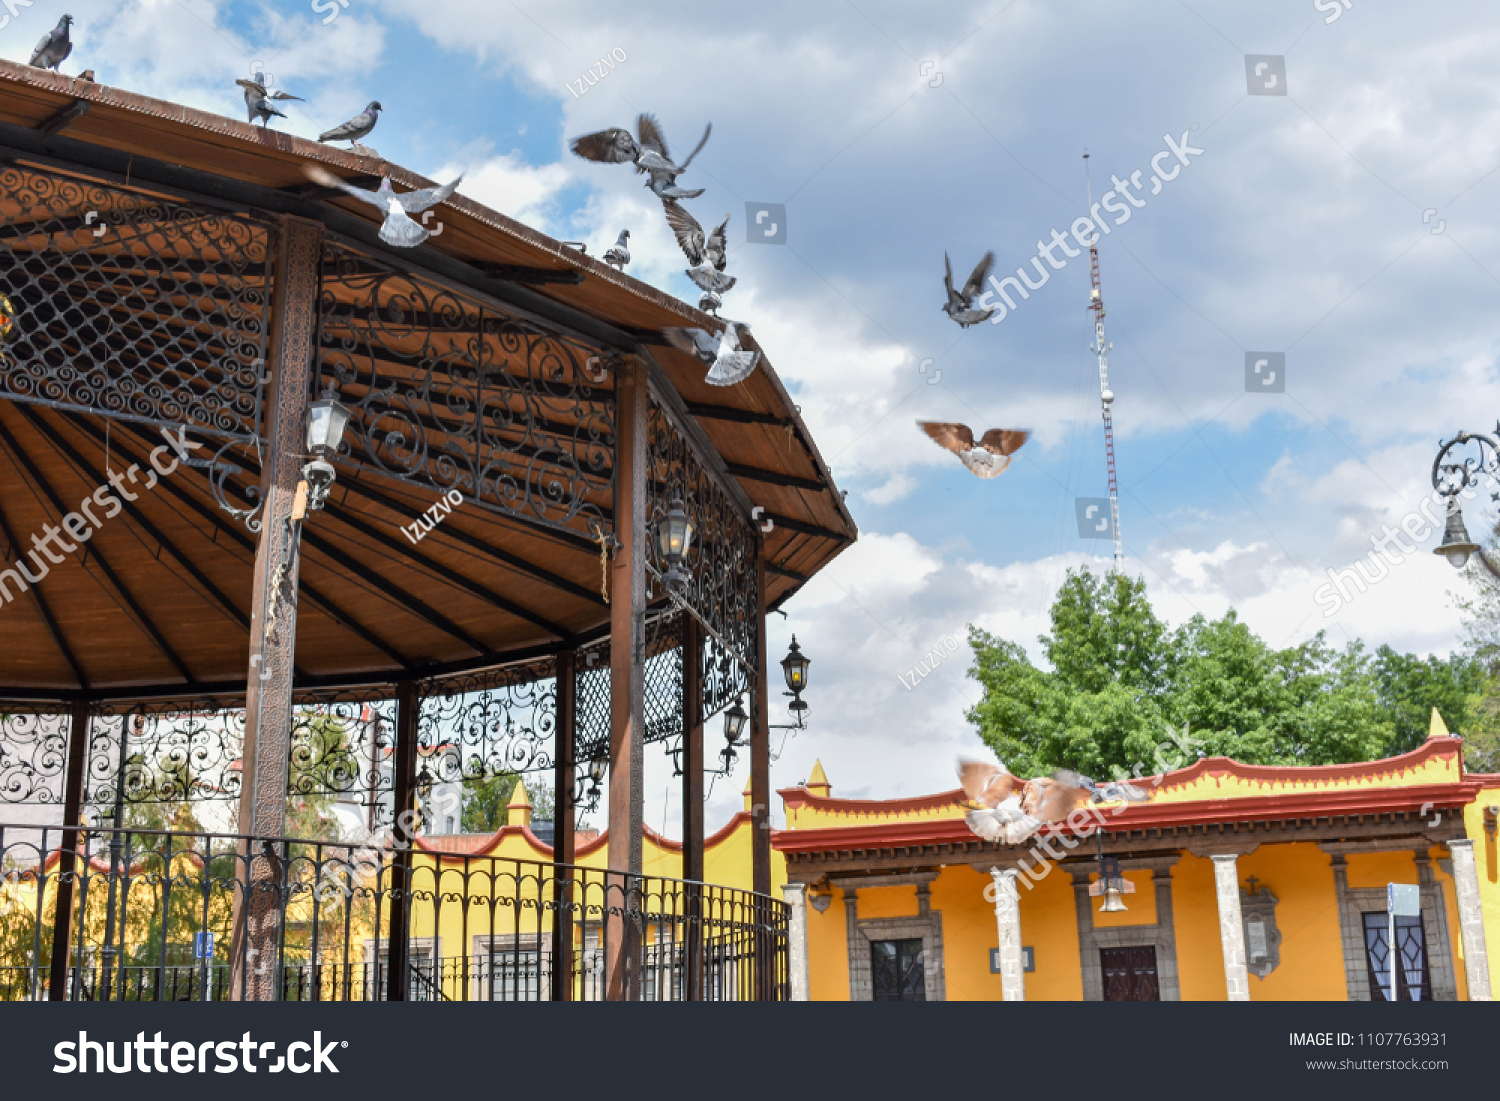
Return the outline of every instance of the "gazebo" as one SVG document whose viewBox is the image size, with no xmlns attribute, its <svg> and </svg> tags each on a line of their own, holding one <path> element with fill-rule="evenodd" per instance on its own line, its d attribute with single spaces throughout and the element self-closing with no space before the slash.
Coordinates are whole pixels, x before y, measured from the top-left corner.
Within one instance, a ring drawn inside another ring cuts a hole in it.
<svg viewBox="0 0 1500 1101">
<path fill-rule="evenodd" d="M 415 250 L 385 246 L 370 208 L 305 177 L 314 163 L 358 185 L 432 186 L 403 168 L 227 118 L 9 62 L 0 65 L 0 541 L 0 856 L 14 912 L 30 911 L 33 944 L 9 985 L 23 997 L 417 998 L 422 980 L 411 935 L 416 908 L 461 905 L 514 955 L 513 993 L 533 959 L 536 996 L 579 997 L 576 929 L 597 923 L 606 996 L 639 998 L 643 936 L 677 945 L 681 997 L 785 997 L 785 906 L 770 897 L 770 829 L 756 829 L 752 893 L 702 884 L 704 722 L 746 697 L 755 816 L 768 815 L 770 694 L 764 619 L 857 536 L 855 525 L 793 402 L 768 361 L 733 388 L 707 386 L 701 363 L 667 344 L 662 329 L 721 323 L 585 254 L 458 195 L 432 211 L 434 236 Z M 556 795 L 554 865 L 487 870 L 483 892 L 466 866 L 462 888 L 416 882 L 410 843 L 433 785 L 479 782 L 506 771 L 551 772 Z M 678 758 L 683 780 L 683 880 L 641 873 L 643 754 L 655 743 Z M 377 853 L 336 838 L 296 837 L 288 806 L 335 799 L 357 806 L 371 828 L 395 827 Z M 573 868 L 575 805 L 607 768 L 609 868 L 595 875 Z M 694 529 L 682 562 L 661 536 L 670 513 Z M 706 983 L 711 957 L 740 969 L 737 983 Z M 169 973 L 180 965 L 202 973 L 179 994 Z M 497 974 L 493 945 L 475 971 Z"/>
</svg>

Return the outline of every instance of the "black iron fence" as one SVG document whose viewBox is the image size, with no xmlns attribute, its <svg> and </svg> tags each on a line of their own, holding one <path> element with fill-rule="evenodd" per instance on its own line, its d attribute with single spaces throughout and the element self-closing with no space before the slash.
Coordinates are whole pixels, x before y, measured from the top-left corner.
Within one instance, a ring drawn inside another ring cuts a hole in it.
<svg viewBox="0 0 1500 1101">
<path fill-rule="evenodd" d="M 307 1001 L 780 1000 L 787 998 L 787 908 L 781 901 L 738 889 L 652 876 L 491 856 L 394 848 L 388 834 L 361 842 L 264 838 L 215 833 L 0 825 L 0 1000 L 175 1001 L 254 999 Z"/>
</svg>

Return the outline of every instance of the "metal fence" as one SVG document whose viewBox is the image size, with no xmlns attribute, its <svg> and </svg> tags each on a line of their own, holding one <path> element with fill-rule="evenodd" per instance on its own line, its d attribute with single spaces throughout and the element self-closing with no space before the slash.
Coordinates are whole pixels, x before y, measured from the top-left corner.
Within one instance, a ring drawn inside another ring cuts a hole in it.
<svg viewBox="0 0 1500 1101">
<path fill-rule="evenodd" d="M 390 833 L 362 842 L 301 840 L 212 833 L 77 828 L 70 850 L 59 827 L 0 825 L 0 1000 L 161 1001 L 227 1000 L 252 996 L 294 1001 L 784 1000 L 787 996 L 787 907 L 781 901 L 736 888 L 543 862 L 395 847 Z"/>
</svg>

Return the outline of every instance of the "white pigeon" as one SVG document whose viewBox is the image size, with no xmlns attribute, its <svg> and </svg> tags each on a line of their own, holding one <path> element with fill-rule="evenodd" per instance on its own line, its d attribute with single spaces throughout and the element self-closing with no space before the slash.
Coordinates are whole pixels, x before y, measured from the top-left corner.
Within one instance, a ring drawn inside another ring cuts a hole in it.
<svg viewBox="0 0 1500 1101">
<path fill-rule="evenodd" d="M 945 449 L 957 454 L 970 472 L 983 479 L 991 479 L 1003 474 L 1012 461 L 1012 456 L 1029 438 L 1029 432 L 1024 430 L 990 429 L 976 442 L 970 427 L 959 423 L 918 421 L 917 425 L 932 439 Z"/>
<path fill-rule="evenodd" d="M 717 311 L 722 305 L 722 300 L 719 295 L 711 291 L 704 291 L 699 300 L 698 309 L 717 317 Z"/>
<path fill-rule="evenodd" d="M 627 246 L 627 242 L 630 235 L 629 230 L 622 230 L 617 239 L 616 243 L 603 254 L 603 261 L 619 270 L 623 270 L 625 266 L 629 264 L 631 257 Z"/>
<path fill-rule="evenodd" d="M 719 337 L 698 328 L 678 328 L 663 330 L 663 334 L 674 347 L 697 358 L 710 368 L 704 380 L 712 385 L 725 386 L 736 384 L 751 374 L 761 358 L 761 352 L 742 348 L 741 337 L 749 332 L 748 326 L 740 322 L 726 321 L 726 327 Z"/>
<path fill-rule="evenodd" d="M 383 211 L 386 217 L 379 231 L 380 240 L 397 247 L 414 247 L 424 242 L 433 232 L 411 218 L 409 214 L 418 214 L 448 199 L 462 180 L 462 176 L 445 185 L 397 194 L 392 189 L 389 178 L 382 178 L 379 189 L 373 192 L 351 186 L 321 167 L 310 164 L 303 169 L 309 178 L 322 185 L 336 188 Z"/>
<path fill-rule="evenodd" d="M 966 823 L 974 834 L 984 840 L 1007 845 L 1018 845 L 1031 838 L 1044 824 L 1037 819 L 1023 812 L 1019 796 L 1011 795 L 993 807 L 970 810 L 965 815 Z"/>
</svg>

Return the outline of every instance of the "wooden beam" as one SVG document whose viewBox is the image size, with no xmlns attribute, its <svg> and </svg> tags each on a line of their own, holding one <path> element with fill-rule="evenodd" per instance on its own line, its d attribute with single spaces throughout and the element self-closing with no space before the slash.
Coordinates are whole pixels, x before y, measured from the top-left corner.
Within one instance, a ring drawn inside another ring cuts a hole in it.
<svg viewBox="0 0 1500 1101">
<path fill-rule="evenodd" d="M 556 661 L 556 721 L 554 729 L 553 920 L 552 942 L 551 997 L 556 1002 L 573 1001 L 573 925 L 571 905 L 573 901 L 572 868 L 576 853 L 576 818 L 575 795 L 577 776 L 575 756 L 576 696 L 575 651 L 568 650 L 558 653 Z"/>
<path fill-rule="evenodd" d="M 59 651 L 77 679 L 77 688 L 87 690 L 89 683 L 87 677 L 48 604 L 36 585 L 27 584 L 28 594 Z M 17 539 L 14 531 L 9 525 L 4 514 L 0 510 L 0 535 L 14 551 L 18 561 L 26 552 Z"/>
<path fill-rule="evenodd" d="M 50 137 L 60 133 L 88 111 L 91 105 L 90 101 L 79 99 L 58 110 L 34 127 L 38 133 Z"/>
<path fill-rule="evenodd" d="M 784 428 L 792 422 L 787 418 L 773 414 L 708 403 L 684 401 L 685 409 L 695 417 L 744 424 L 758 424 Z"/>
<path fill-rule="evenodd" d="M 86 760 L 90 750 L 90 704 L 85 698 L 72 702 L 63 806 L 63 828 L 55 877 L 56 890 L 48 1000 L 62 1001 L 67 999 L 67 981 L 73 938 L 73 896 L 79 832 L 75 827 L 80 824 L 82 812 L 82 791 Z"/>
<path fill-rule="evenodd" d="M 682 753 L 681 757 L 683 814 L 682 823 L 682 877 L 687 896 L 683 901 L 686 920 L 684 932 L 685 1001 L 703 1000 L 703 966 L 702 893 L 698 885 L 704 878 L 704 764 L 703 727 L 701 719 L 701 630 L 693 614 L 681 614 L 683 679 Z"/>
<path fill-rule="evenodd" d="M 824 493 L 829 487 L 820 480 L 801 477 L 763 469 L 739 463 L 726 462 L 725 465 L 730 474 L 736 477 L 791 488 L 795 488 Z"/>
</svg>

